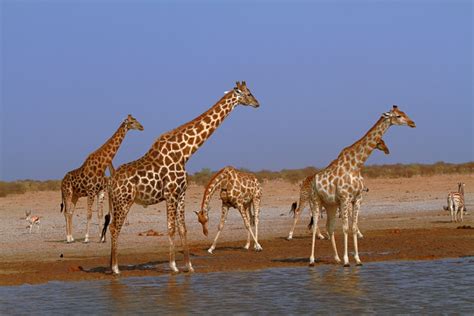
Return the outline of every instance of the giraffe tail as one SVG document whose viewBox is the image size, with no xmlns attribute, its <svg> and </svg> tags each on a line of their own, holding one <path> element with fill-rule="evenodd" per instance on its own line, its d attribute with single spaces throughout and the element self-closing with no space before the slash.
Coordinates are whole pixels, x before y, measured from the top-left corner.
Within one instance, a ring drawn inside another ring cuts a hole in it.
<svg viewBox="0 0 474 316">
<path fill-rule="evenodd" d="M 311 218 L 310 222 L 307 227 L 308 227 L 309 230 L 311 230 L 314 224 L 314 220 L 312 215 Z"/>
<path fill-rule="evenodd" d="M 103 244 L 106 240 L 106 235 L 107 229 L 110 223 L 111 217 L 110 213 L 111 214 L 113 210 L 113 201 L 111 193 L 110 186 L 108 185 L 109 206 L 109 213 L 105 215 L 104 222 L 104 224 L 100 239 Z"/>
<path fill-rule="evenodd" d="M 65 194 L 61 193 L 61 200 L 60 209 L 60 213 L 62 213 L 64 208 L 64 195 Z"/>
<path fill-rule="evenodd" d="M 292 203 L 291 210 L 290 208 L 289 214 L 293 216 L 294 218 L 296 215 L 296 211 L 295 213 L 297 206 L 297 202 L 293 202 L 295 203 Z"/>
<path fill-rule="evenodd" d="M 105 217 L 104 225 L 101 235 L 101 242 L 105 242 L 105 238 L 108 226 L 109 226 L 110 220 L 110 214 L 106 214 Z"/>
</svg>

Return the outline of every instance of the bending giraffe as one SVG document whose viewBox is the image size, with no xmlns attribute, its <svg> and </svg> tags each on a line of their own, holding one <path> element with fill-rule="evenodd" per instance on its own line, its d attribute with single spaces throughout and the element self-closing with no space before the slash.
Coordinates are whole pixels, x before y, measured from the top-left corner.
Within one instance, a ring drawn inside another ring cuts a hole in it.
<svg viewBox="0 0 474 316">
<path fill-rule="evenodd" d="M 169 256 L 169 266 L 173 272 L 178 272 L 175 261 L 175 252 L 174 237 L 176 230 L 176 223 L 181 238 L 184 252 L 184 260 L 187 271 L 193 271 L 187 243 L 184 206 L 187 184 L 185 164 L 191 156 L 211 135 L 236 106 L 240 104 L 257 108 L 259 103 L 249 90 L 244 82 L 237 82 L 237 86 L 225 95 L 211 108 L 193 120 L 179 127 L 160 136 L 145 155 L 137 160 L 120 166 L 110 178 L 109 189 L 109 196 L 110 214 L 106 215 L 106 224 L 103 231 L 102 237 L 104 241 L 107 224 L 111 220 L 110 228 L 111 240 L 111 256 L 110 265 L 114 274 L 120 274 L 117 257 L 118 239 L 122 225 L 133 203 L 139 204 L 144 206 L 166 201 L 168 234 L 170 246 Z"/>
<path fill-rule="evenodd" d="M 129 114 L 111 138 L 98 149 L 89 155 L 81 167 L 67 173 L 62 180 L 61 185 L 62 198 L 61 213 L 64 207 L 64 213 L 66 221 L 66 240 L 69 244 L 74 241 L 72 234 L 72 220 L 78 198 L 87 197 L 87 221 L 86 232 L 84 242 L 89 242 L 89 233 L 90 223 L 92 216 L 92 207 L 95 197 L 98 196 L 98 210 L 99 228 L 103 214 L 103 207 L 104 192 L 106 185 L 106 180 L 105 171 L 115 156 L 127 132 L 132 129 L 143 131 L 143 126 Z"/>
<path fill-rule="evenodd" d="M 449 192 L 447 198 L 447 202 L 448 206 L 443 208 L 450 211 L 451 218 L 451 222 L 463 222 L 463 214 L 466 210 L 465 206 L 464 191 L 465 184 L 460 182 L 458 184 L 458 192 Z"/>
<path fill-rule="evenodd" d="M 395 125 L 406 125 L 414 128 L 416 125 L 410 118 L 395 105 L 394 105 L 391 111 L 384 113 L 371 129 L 360 139 L 352 145 L 344 149 L 338 157 L 327 167 L 316 174 L 313 178 L 311 185 L 312 190 L 311 194 L 313 206 L 312 215 L 314 219 L 314 224 L 312 233 L 312 249 L 310 259 L 310 265 L 314 265 L 314 257 L 315 239 L 321 208 L 325 206 L 327 213 L 327 220 L 326 227 L 331 240 L 332 245 L 336 262 L 341 262 L 337 251 L 334 234 L 336 211 L 339 206 L 342 213 L 344 240 L 344 266 L 349 266 L 348 251 L 349 215 L 351 213 L 352 231 L 354 246 L 354 258 L 358 266 L 362 264 L 359 257 L 357 237 L 358 225 L 358 215 L 362 199 L 362 194 L 364 187 L 363 178 L 361 174 L 361 169 L 368 158 L 390 126 Z"/>
<path fill-rule="evenodd" d="M 260 206 L 262 191 L 261 186 L 257 178 L 252 174 L 240 171 L 228 165 L 215 174 L 206 187 L 202 202 L 200 211 L 195 211 L 202 226 L 204 235 L 208 236 L 208 231 L 207 224 L 209 220 L 209 204 L 212 197 L 216 190 L 220 188 L 220 197 L 222 201 L 222 209 L 221 218 L 215 238 L 208 252 L 212 254 L 216 246 L 217 241 L 226 221 L 228 211 L 230 207 L 236 208 L 240 212 L 246 228 L 248 232 L 247 237 L 247 241 L 244 248 L 249 249 L 252 237 L 254 241 L 254 249 L 261 252 L 262 248 L 258 242 L 258 229 Z M 255 235 L 253 232 L 251 226 L 255 225 Z"/>
<path fill-rule="evenodd" d="M 312 212 L 313 207 L 312 200 L 311 196 L 312 192 L 311 184 L 314 177 L 316 173 L 315 173 L 305 178 L 301 184 L 300 189 L 300 193 L 299 204 L 296 202 L 293 203 L 290 210 L 290 214 L 293 214 L 294 219 L 293 224 L 289 233 L 287 240 L 292 240 L 294 231 L 297 223 L 302 212 L 305 208 L 308 203 Z M 386 154 L 389 155 L 389 150 L 384 141 L 381 138 L 377 143 L 375 149 L 382 151 Z M 317 239 L 325 239 L 321 232 L 318 226 L 316 229 Z M 314 219 L 311 216 L 311 221 L 307 228 L 311 229 Z M 358 232 L 359 239 L 363 237 L 359 230 Z M 338 156 L 345 155 L 343 150 Z"/>
</svg>

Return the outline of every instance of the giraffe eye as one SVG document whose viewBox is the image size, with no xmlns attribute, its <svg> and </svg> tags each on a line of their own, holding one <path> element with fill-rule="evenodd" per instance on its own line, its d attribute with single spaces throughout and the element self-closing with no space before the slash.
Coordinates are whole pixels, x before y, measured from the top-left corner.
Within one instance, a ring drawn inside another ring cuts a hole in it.
<svg viewBox="0 0 474 316">
<path fill-rule="evenodd" d="M 398 115 L 395 117 L 400 118 L 401 118 L 401 115 Z"/>
</svg>

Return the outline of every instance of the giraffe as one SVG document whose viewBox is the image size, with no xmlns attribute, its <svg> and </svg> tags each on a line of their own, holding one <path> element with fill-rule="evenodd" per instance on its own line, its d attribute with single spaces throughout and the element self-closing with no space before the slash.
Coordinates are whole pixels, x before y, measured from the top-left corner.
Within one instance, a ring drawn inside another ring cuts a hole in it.
<svg viewBox="0 0 474 316">
<path fill-rule="evenodd" d="M 120 166 L 110 178 L 109 189 L 109 213 L 106 217 L 106 224 L 103 231 L 102 240 L 105 240 L 106 227 L 112 218 L 110 227 L 111 241 L 111 256 L 110 263 L 113 274 L 120 274 L 117 257 L 118 237 L 125 218 L 134 202 L 144 206 L 166 201 L 167 213 L 167 222 L 169 245 L 169 266 L 173 273 L 180 272 L 176 266 L 174 237 L 177 227 L 182 241 L 186 271 L 190 272 L 194 271 L 190 260 L 186 234 L 184 202 L 187 184 L 185 164 L 191 156 L 211 135 L 236 106 L 240 104 L 257 108 L 259 103 L 249 90 L 244 82 L 238 83 L 231 91 L 226 93 L 214 106 L 193 120 L 174 129 L 160 136 L 154 143 L 146 154 L 137 160 Z"/>
<path fill-rule="evenodd" d="M 215 174 L 206 187 L 203 198 L 200 211 L 195 211 L 202 226 L 204 235 L 208 236 L 208 230 L 207 225 L 209 218 L 209 204 L 212 197 L 216 190 L 220 188 L 220 197 L 222 201 L 222 209 L 221 218 L 215 238 L 208 252 L 212 254 L 215 248 L 219 236 L 224 226 L 229 208 L 232 207 L 238 209 L 242 217 L 245 226 L 248 232 L 247 237 L 247 241 L 244 248 L 249 249 L 252 237 L 254 241 L 254 249 L 261 252 L 262 248 L 258 241 L 258 229 L 260 205 L 262 190 L 261 186 L 257 178 L 252 174 L 240 171 L 231 166 L 227 166 Z M 255 227 L 255 235 L 251 229 L 252 223 Z M 253 206 L 254 213 L 250 212 Z"/>
<path fill-rule="evenodd" d="M 143 131 L 143 127 L 134 117 L 129 114 L 116 131 L 102 146 L 89 155 L 81 167 L 68 172 L 62 180 L 61 185 L 62 198 L 61 213 L 64 207 L 64 213 L 66 221 L 66 240 L 68 244 L 74 241 L 72 234 L 72 220 L 77 201 L 81 197 L 87 197 L 87 222 L 84 243 L 89 242 L 89 229 L 92 216 L 92 207 L 95 197 L 98 196 L 98 209 L 99 227 L 103 214 L 103 204 L 106 181 L 105 171 L 115 156 L 127 132 L 132 129 Z"/>
<path fill-rule="evenodd" d="M 286 240 L 292 240 L 294 231 L 300 215 L 308 203 L 311 209 L 313 209 L 311 194 L 312 193 L 311 184 L 314 177 L 316 173 L 313 173 L 304 179 L 300 186 L 300 190 L 299 207 L 297 207 L 298 203 L 296 202 L 293 203 L 290 210 L 290 214 L 293 214 L 294 219 L 292 227 Z M 382 151 L 387 155 L 389 154 L 389 150 L 384 141 L 381 138 L 377 143 L 375 149 Z M 318 226 L 316 229 L 316 234 L 318 239 L 326 239 L 321 233 Z M 313 223 L 313 219 L 311 216 L 311 221 L 307 228 L 311 229 Z M 359 239 L 363 237 L 359 230 L 358 232 Z M 345 155 L 345 151 L 342 151 L 339 156 Z"/>
<path fill-rule="evenodd" d="M 314 176 L 311 184 L 313 205 L 312 214 L 314 221 L 312 233 L 312 249 L 310 259 L 310 266 L 314 265 L 314 253 L 316 232 L 321 209 L 322 207 L 326 207 L 327 217 L 326 227 L 330 237 L 334 253 L 334 257 L 336 262 L 340 263 L 341 261 L 338 255 L 335 241 L 334 232 L 336 213 L 338 206 L 342 212 L 343 222 L 344 244 L 344 267 L 349 266 L 348 252 L 349 214 L 351 212 L 352 232 L 354 244 L 354 258 L 357 265 L 362 265 L 358 252 L 357 234 L 358 228 L 358 215 L 362 199 L 362 192 L 364 187 L 363 178 L 360 171 L 363 165 L 377 145 L 377 143 L 388 129 L 391 125 L 406 125 L 413 128 L 416 127 L 415 123 L 402 111 L 395 104 L 392 109 L 388 112 L 383 113 L 379 120 L 375 124 L 364 136 L 353 144 L 342 151 L 341 154 L 324 169 L 320 171 Z"/>
</svg>

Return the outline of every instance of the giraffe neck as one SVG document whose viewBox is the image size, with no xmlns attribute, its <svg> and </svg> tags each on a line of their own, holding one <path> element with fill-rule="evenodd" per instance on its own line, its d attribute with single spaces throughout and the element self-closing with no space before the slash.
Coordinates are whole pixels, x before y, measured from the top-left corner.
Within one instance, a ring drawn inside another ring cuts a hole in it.
<svg viewBox="0 0 474 316">
<path fill-rule="evenodd" d="M 204 196 L 203 197 L 201 206 L 201 210 L 208 214 L 210 200 L 217 189 L 219 188 L 226 177 L 228 169 L 226 168 L 217 173 L 210 181 L 205 190 Z"/>
<path fill-rule="evenodd" d="M 344 149 L 340 154 L 338 158 L 338 164 L 343 166 L 350 171 L 360 171 L 363 166 L 368 158 L 376 147 L 378 142 L 386 132 L 390 126 L 390 121 L 382 116 L 369 131 L 360 139 L 352 145 Z"/>
<path fill-rule="evenodd" d="M 127 126 L 125 122 L 123 122 L 112 136 L 98 149 L 90 155 L 86 162 L 92 159 L 99 161 L 99 165 L 98 169 L 104 171 L 107 167 L 112 161 L 116 154 L 120 146 L 123 141 L 128 130 Z"/>
<path fill-rule="evenodd" d="M 176 160 L 185 163 L 197 150 L 213 133 L 239 102 L 234 90 L 232 90 L 213 106 L 205 112 L 193 120 L 161 136 L 154 144 L 148 153 L 152 155 L 156 151 L 160 152 L 167 151 L 163 154 L 173 153 Z"/>
</svg>

